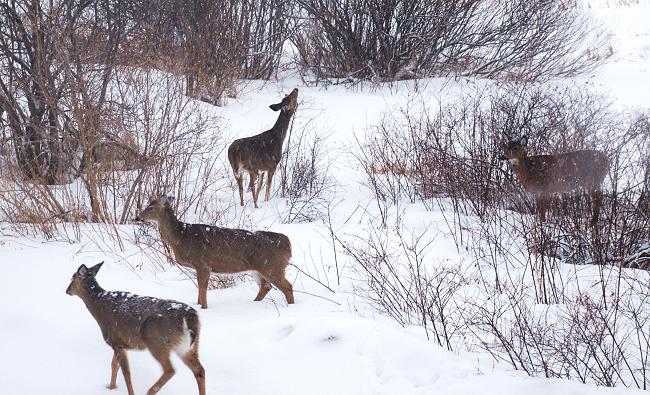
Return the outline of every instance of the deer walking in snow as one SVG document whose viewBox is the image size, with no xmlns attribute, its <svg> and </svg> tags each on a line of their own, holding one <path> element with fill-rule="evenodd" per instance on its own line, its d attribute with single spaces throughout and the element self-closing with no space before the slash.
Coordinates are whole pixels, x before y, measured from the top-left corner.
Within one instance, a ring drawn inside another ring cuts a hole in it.
<svg viewBox="0 0 650 395">
<path fill-rule="evenodd" d="M 284 294 L 288 304 L 294 304 L 293 286 L 285 277 L 285 269 L 291 257 L 291 246 L 289 238 L 283 234 L 265 231 L 251 232 L 245 230 L 223 228 L 211 225 L 183 223 L 177 219 L 170 205 L 174 197 L 166 195 L 151 202 L 149 206 L 139 214 L 137 220 L 157 222 L 162 240 L 171 248 L 178 263 L 196 269 L 199 292 L 197 303 L 207 309 L 207 290 L 211 272 L 229 274 L 245 272 L 252 272 L 259 280 L 259 290 L 254 301 L 261 301 L 274 285 Z"/>
<path fill-rule="evenodd" d="M 581 188 L 589 191 L 595 199 L 594 212 L 592 219 L 592 223 L 596 221 L 602 195 L 601 186 L 609 168 L 609 160 L 604 152 L 593 150 L 582 150 L 553 155 L 542 155 L 528 156 L 526 147 L 528 139 L 524 136 L 519 139 L 509 141 L 505 150 L 500 159 L 510 161 L 514 173 L 525 190 L 535 196 L 537 209 L 542 221 L 545 221 L 549 198 L 551 194 L 569 192 Z"/>
<path fill-rule="evenodd" d="M 125 292 L 112 292 L 103 290 L 96 280 L 96 275 L 104 262 L 89 268 L 82 264 L 73 275 L 66 294 L 79 296 L 98 323 L 105 341 L 114 351 L 109 389 L 116 388 L 117 372 L 121 368 L 129 395 L 134 395 L 126 351 L 133 349 L 148 349 L 163 368 L 163 374 L 146 394 L 155 395 L 169 380 L 175 374 L 170 359 L 171 351 L 176 352 L 182 360 L 193 372 L 197 382 L 200 395 L 205 395 L 205 371 L 198 358 L 198 348 L 200 325 L 196 310 L 185 304 L 169 300 L 138 296 Z"/>
<path fill-rule="evenodd" d="M 261 190 L 265 172 L 267 176 L 265 201 L 269 200 L 271 185 L 274 173 L 281 159 L 283 142 L 286 136 L 289 124 L 297 105 L 298 89 L 296 88 L 279 103 L 270 105 L 272 111 L 280 111 L 277 121 L 271 129 L 254 136 L 237 139 L 228 148 L 228 158 L 238 185 L 241 205 L 244 206 L 243 191 L 243 179 L 244 173 L 248 173 L 250 178 L 250 189 L 252 193 L 255 207 L 258 208 L 258 197 Z M 256 187 L 256 180 L 259 175 L 259 180 Z"/>
</svg>

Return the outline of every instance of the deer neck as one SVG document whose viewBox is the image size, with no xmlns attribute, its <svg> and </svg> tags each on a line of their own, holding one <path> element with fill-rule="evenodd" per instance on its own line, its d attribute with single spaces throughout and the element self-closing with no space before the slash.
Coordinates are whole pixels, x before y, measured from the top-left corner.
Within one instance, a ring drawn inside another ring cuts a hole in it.
<svg viewBox="0 0 650 395">
<path fill-rule="evenodd" d="M 291 111 L 281 111 L 274 125 L 271 130 L 277 138 L 281 145 L 286 135 L 288 128 L 293 112 Z"/>
<path fill-rule="evenodd" d="M 158 221 L 158 225 L 161 236 L 166 243 L 175 251 L 176 247 L 179 245 L 182 235 L 182 229 L 185 224 L 179 221 L 173 212 L 170 208 L 166 208 L 163 218 Z"/>
<path fill-rule="evenodd" d="M 80 293 L 79 296 L 82 300 L 90 312 L 91 312 L 94 316 L 97 310 L 97 306 L 96 302 L 101 298 L 101 294 L 105 292 L 103 288 L 99 285 L 95 279 L 89 279 L 87 284 L 85 284 L 83 288 L 84 292 Z"/>
<path fill-rule="evenodd" d="M 522 156 L 521 158 L 514 158 L 509 160 L 511 164 L 513 172 L 515 173 L 520 181 L 523 182 L 527 180 L 528 172 L 528 160 L 526 156 Z"/>
</svg>

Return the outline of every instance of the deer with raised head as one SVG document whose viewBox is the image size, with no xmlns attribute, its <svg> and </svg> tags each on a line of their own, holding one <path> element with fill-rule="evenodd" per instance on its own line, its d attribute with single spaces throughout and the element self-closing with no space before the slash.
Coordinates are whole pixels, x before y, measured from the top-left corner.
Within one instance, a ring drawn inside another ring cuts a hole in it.
<svg viewBox="0 0 650 395">
<path fill-rule="evenodd" d="M 80 297 L 100 327 L 104 340 L 114 351 L 111 366 L 111 377 L 108 389 L 116 389 L 117 371 L 121 368 L 129 395 L 134 395 L 126 350 L 148 349 L 163 368 L 163 373 L 159 380 L 148 390 L 147 395 L 155 395 L 169 380 L 175 374 L 170 359 L 171 352 L 175 352 L 192 371 L 196 379 L 200 395 L 205 395 L 205 371 L 198 358 L 198 348 L 200 327 L 199 318 L 195 309 L 183 303 L 150 297 L 144 297 L 125 292 L 105 291 L 96 280 L 96 276 L 103 262 L 89 268 L 82 264 L 73 275 L 66 293 Z"/>
<path fill-rule="evenodd" d="M 144 221 L 152 221 L 157 223 L 163 241 L 171 248 L 178 263 L 196 270 L 198 287 L 198 302 L 203 308 L 207 308 L 207 289 L 211 273 L 230 274 L 249 272 L 256 276 L 259 284 L 259 291 L 254 301 L 261 301 L 274 285 L 284 294 L 288 304 L 294 304 L 293 285 L 285 278 L 285 271 L 291 257 L 291 244 L 289 238 L 283 234 L 266 231 L 251 232 L 247 230 L 223 228 L 211 225 L 197 224 L 190 224 L 179 221 L 170 205 L 174 198 L 169 195 L 165 195 L 151 202 L 148 207 L 141 212 L 136 219 Z"/>
<path fill-rule="evenodd" d="M 248 173 L 250 178 L 249 187 L 252 193 L 255 207 L 258 207 L 258 197 L 261 190 L 265 172 L 267 177 L 265 195 L 265 201 L 269 201 L 271 181 L 282 156 L 282 147 L 289 125 L 290 121 L 296 110 L 298 94 L 297 87 L 279 103 L 270 105 L 272 111 L 280 111 L 277 121 L 271 129 L 254 136 L 237 139 L 228 148 L 228 158 L 238 185 L 241 206 L 244 206 L 243 189 L 243 181 L 244 173 Z M 257 189 L 255 186 L 258 175 Z"/>
<path fill-rule="evenodd" d="M 596 221 L 602 195 L 601 186 L 609 169 L 609 160 L 605 153 L 595 150 L 582 150 L 552 155 L 540 155 L 528 156 L 526 147 L 528 140 L 527 135 L 519 139 L 511 140 L 507 143 L 504 153 L 500 156 L 500 160 L 507 160 L 511 163 L 512 169 L 524 189 L 535 196 L 537 211 L 542 221 L 545 221 L 550 195 L 557 193 L 564 193 L 583 188 L 595 197 L 594 211 L 592 222 Z"/>
</svg>

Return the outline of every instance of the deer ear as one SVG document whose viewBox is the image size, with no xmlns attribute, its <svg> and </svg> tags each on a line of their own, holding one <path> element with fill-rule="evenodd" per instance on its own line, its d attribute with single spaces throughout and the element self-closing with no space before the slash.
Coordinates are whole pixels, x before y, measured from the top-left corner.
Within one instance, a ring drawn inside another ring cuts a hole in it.
<svg viewBox="0 0 650 395">
<path fill-rule="evenodd" d="M 90 277 L 95 277 L 97 273 L 103 264 L 105 262 L 103 261 L 98 264 L 88 269 L 88 273 Z"/>
<path fill-rule="evenodd" d="M 88 274 L 88 268 L 83 264 L 78 268 L 77 273 L 83 277 L 87 276 Z"/>
<path fill-rule="evenodd" d="M 268 107 L 274 111 L 279 111 L 281 107 L 280 108 L 281 103 L 277 104 L 273 104 Z"/>
<path fill-rule="evenodd" d="M 528 137 L 524 135 L 520 138 L 519 142 L 522 146 L 526 146 L 528 142 Z"/>
</svg>

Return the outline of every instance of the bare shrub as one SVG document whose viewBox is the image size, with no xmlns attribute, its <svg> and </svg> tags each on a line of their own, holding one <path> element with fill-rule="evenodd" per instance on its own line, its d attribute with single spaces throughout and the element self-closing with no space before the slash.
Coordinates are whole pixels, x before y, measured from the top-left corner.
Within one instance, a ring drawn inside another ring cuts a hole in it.
<svg viewBox="0 0 650 395">
<path fill-rule="evenodd" d="M 9 193 L 2 195 L 6 203 L 2 208 L 6 217 L 18 221 L 29 221 L 42 229 L 45 235 L 51 235 L 56 225 L 45 224 L 49 222 L 76 220 L 85 216 L 77 203 L 82 197 L 89 198 L 92 203 L 91 217 L 95 220 L 100 219 L 93 188 L 79 189 L 78 185 L 71 189 L 65 186 L 79 176 L 79 157 L 84 155 L 82 146 L 88 147 L 87 141 L 96 141 L 100 128 L 100 118 L 106 102 L 106 91 L 114 69 L 113 61 L 122 31 L 118 22 L 106 37 L 107 43 L 101 50 L 102 64 L 89 66 L 82 52 L 84 34 L 91 36 L 99 30 L 102 23 L 116 23 L 110 17 L 101 22 L 95 18 L 93 3 L 74 4 L 69 2 L 55 1 L 44 7 L 37 1 L 23 0 L 0 4 L 1 35 L 0 52 L 5 55 L 0 57 L 0 104 L 8 122 L 3 125 L 9 136 L 5 143 L 12 155 L 5 163 L 4 186 Z"/>
<path fill-rule="evenodd" d="M 548 226 L 539 226 L 540 253 L 557 256 L 570 263 L 584 263 L 650 269 L 648 242 L 650 238 L 650 213 L 647 209 L 646 195 L 649 187 L 648 158 L 650 154 L 650 137 L 646 114 L 639 114 L 622 122 L 623 133 L 614 138 L 610 138 L 607 144 L 611 155 L 610 183 L 607 187 L 602 202 L 598 202 L 599 222 L 592 225 L 587 219 L 595 203 L 591 197 L 578 193 L 574 193 L 556 201 L 552 208 L 553 216 Z"/>
<path fill-rule="evenodd" d="M 609 386 L 622 385 L 648 389 L 650 314 L 642 307 L 649 295 L 647 291 L 648 272 L 630 269 L 646 267 L 650 234 L 647 205 L 648 177 L 648 115 L 642 112 L 631 114 L 617 112 L 606 100 L 585 90 L 508 85 L 486 90 L 434 108 L 409 104 L 394 117 L 386 117 L 370 130 L 357 155 L 368 175 L 368 184 L 379 202 L 384 199 L 397 206 L 401 200 L 422 201 L 429 208 L 437 207 L 447 223 L 447 234 L 471 262 L 461 262 L 453 275 L 422 258 L 425 244 L 412 240 L 432 240 L 427 232 L 405 239 L 399 219 L 394 232 L 383 216 L 382 229 L 353 241 L 337 240 L 359 269 L 365 286 L 360 290 L 375 306 L 400 322 L 420 325 L 442 336 L 436 341 L 451 348 L 479 349 L 531 375 L 568 378 Z M 532 153 L 557 153 L 594 147 L 607 153 L 612 164 L 604 189 L 597 223 L 590 220 L 595 201 L 581 190 L 555 197 L 545 223 L 532 214 L 532 201 L 496 157 L 503 151 L 502 142 L 524 134 L 530 136 Z M 427 315 L 421 305 L 442 306 L 448 330 L 441 330 L 443 317 Z M 428 284 L 453 296 L 425 298 L 420 290 Z M 426 269 L 418 270 L 420 260 Z"/>
<path fill-rule="evenodd" d="M 377 1 L 300 0 L 299 3 L 307 19 L 302 25 L 295 39 L 303 73 L 317 82 L 323 78 L 343 78 L 350 81 L 360 80 L 390 81 L 439 75 L 471 75 L 529 81 L 545 76 L 573 74 L 588 69 L 608 54 L 601 31 L 579 7 L 566 1 L 552 1 L 532 2 L 523 0 L 495 3 L 490 0 L 474 0 L 452 1 L 443 0 Z"/>
<path fill-rule="evenodd" d="M 484 217 L 495 205 L 530 212 L 532 204 L 510 172 L 499 160 L 504 142 L 512 137 L 528 134 L 535 149 L 547 153 L 559 153 L 575 149 L 598 148 L 613 152 L 617 147 L 604 145 L 603 141 L 622 133 L 622 122 L 603 98 L 580 89 L 566 88 L 547 88 L 516 84 L 505 84 L 496 87 L 492 86 L 433 109 L 422 103 L 411 103 L 384 116 L 381 121 L 367 131 L 365 141 L 361 142 L 357 155 L 368 176 L 368 183 L 378 199 L 394 201 L 406 197 L 412 202 L 422 199 L 429 208 L 433 204 L 432 197 L 449 197 L 456 212 Z"/>
<path fill-rule="evenodd" d="M 619 280 L 625 283 L 606 303 L 585 293 L 566 292 L 563 296 L 575 295 L 573 300 L 564 300 L 562 304 L 545 306 L 536 305 L 530 301 L 530 295 L 525 288 L 514 284 L 506 288 L 499 294 L 479 302 L 469 301 L 465 304 L 467 326 L 478 346 L 496 359 L 510 364 L 516 369 L 522 370 L 531 375 L 542 375 L 546 377 L 569 378 L 605 386 L 622 385 L 646 389 L 649 383 L 647 379 L 649 346 L 647 334 L 650 316 L 645 312 L 640 311 L 640 303 L 645 303 L 648 294 L 642 291 L 643 283 L 620 272 Z"/>
<path fill-rule="evenodd" d="M 293 4 L 288 2 L 278 2 L 263 0 L 231 0 L 218 2 L 202 0 L 189 3 L 174 1 L 155 0 L 138 5 L 136 1 L 129 15 L 129 21 L 133 24 L 132 33 L 125 40 L 120 57 L 125 64 L 153 68 L 185 76 L 188 95 L 220 106 L 225 98 L 236 95 L 236 82 L 241 79 L 270 79 L 277 70 L 285 41 L 294 30 Z"/>
<path fill-rule="evenodd" d="M 69 182 L 75 175 L 70 166 L 75 161 L 75 152 L 82 137 L 77 129 L 69 129 L 70 118 L 76 115 L 63 100 L 77 94 L 79 101 L 92 101 L 92 105 L 83 115 L 87 118 L 83 123 L 92 124 L 104 104 L 104 92 L 112 74 L 114 56 L 121 32 L 119 24 L 105 39 L 111 44 L 101 48 L 102 64 L 93 67 L 95 83 L 92 90 L 86 86 L 90 68 L 83 63 L 81 32 L 96 33 L 101 23 L 95 19 L 91 2 L 77 4 L 61 1 L 53 1 L 46 7 L 36 0 L 20 0 L 0 3 L 0 106 L 6 117 L 13 158 L 24 178 L 40 183 L 51 185 Z M 115 22 L 109 19 L 105 23 Z"/>
<path fill-rule="evenodd" d="M 215 156 L 219 153 L 214 148 L 220 136 L 216 118 L 210 115 L 202 105 L 185 96 L 182 81 L 175 77 L 160 73 L 134 69 L 125 69 L 118 72 L 119 77 L 108 93 L 106 106 L 102 115 L 102 129 L 94 129 L 94 138 L 112 135 L 114 147 L 128 147 L 127 151 L 119 151 L 100 158 L 97 154 L 98 142 L 87 139 L 79 146 L 82 159 L 78 179 L 69 184 L 59 186 L 37 185 L 20 177 L 17 164 L 12 162 L 9 177 L 3 187 L 1 203 L 5 220 L 12 222 L 31 222 L 40 224 L 45 234 L 52 235 L 51 229 L 57 222 L 90 220 L 111 223 L 129 223 L 138 210 L 148 203 L 150 198 L 171 190 L 177 191 L 181 202 L 180 213 L 196 205 L 200 196 L 213 185 L 216 177 L 223 177 L 215 169 Z M 120 140 L 119 136 L 129 136 L 129 140 Z M 70 103 L 74 109 L 79 103 Z M 123 167 L 124 162 L 134 166 Z M 71 122 L 69 127 L 74 128 L 76 124 Z"/>
<path fill-rule="evenodd" d="M 292 121 L 288 134 L 286 146 L 280 163 L 279 174 L 280 181 L 279 195 L 285 199 L 286 206 L 285 211 L 281 214 L 283 223 L 296 223 L 311 222 L 323 218 L 329 204 L 334 185 L 331 173 L 331 151 L 326 141 L 327 135 L 321 131 L 314 129 L 309 121 L 301 125 L 300 130 L 294 130 L 296 122 Z"/>
<path fill-rule="evenodd" d="M 336 242 L 351 259 L 362 282 L 356 292 L 402 325 L 417 325 L 423 327 L 432 340 L 450 349 L 481 350 L 494 358 L 530 375 L 571 379 L 607 386 L 622 385 L 647 389 L 649 384 L 650 358 L 650 314 L 644 306 L 650 296 L 647 290 L 650 273 L 613 266 L 589 266 L 586 270 L 568 266 L 560 260 L 529 251 L 527 235 L 534 232 L 535 221 L 530 221 L 530 215 L 495 208 L 482 220 L 475 218 L 452 223 L 457 230 L 463 227 L 466 234 L 459 248 L 469 253 L 470 262 L 437 263 L 431 253 L 434 241 L 442 233 L 427 230 L 412 236 L 401 226 L 394 230 L 369 227 L 368 235 L 354 238 L 337 237 Z"/>
<path fill-rule="evenodd" d="M 122 223 L 128 221 L 144 205 L 149 204 L 149 198 L 171 190 L 175 191 L 181 206 L 177 209 L 182 216 L 189 207 L 194 206 L 199 198 L 214 182 L 215 178 L 224 176 L 215 170 L 218 142 L 221 137 L 217 118 L 204 106 L 183 95 L 183 84 L 178 78 L 160 73 L 141 70 L 130 70 L 121 75 L 119 87 L 115 89 L 113 100 L 120 105 L 111 109 L 122 123 L 118 126 L 127 136 L 137 136 L 137 145 L 144 162 L 135 172 L 103 172 L 104 192 L 112 197 L 114 221 Z"/>
<path fill-rule="evenodd" d="M 431 264 L 429 255 L 434 239 L 428 231 L 417 235 L 409 234 L 402 228 L 398 228 L 394 233 L 375 229 L 366 236 L 347 240 L 336 237 L 336 241 L 345 253 L 353 259 L 357 272 L 365 282 L 357 293 L 394 319 L 401 325 L 418 325 L 424 328 L 427 338 L 450 350 L 456 349 L 460 326 L 459 316 L 456 312 L 455 298 L 459 289 L 468 283 L 460 267 L 444 267 Z"/>
</svg>

